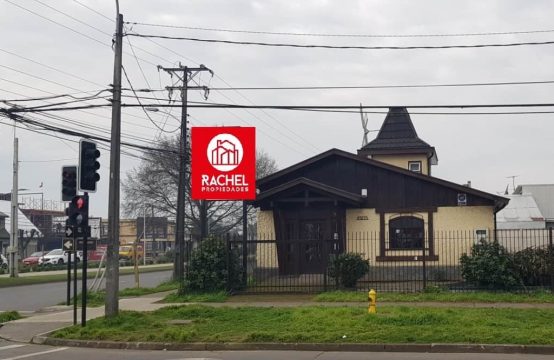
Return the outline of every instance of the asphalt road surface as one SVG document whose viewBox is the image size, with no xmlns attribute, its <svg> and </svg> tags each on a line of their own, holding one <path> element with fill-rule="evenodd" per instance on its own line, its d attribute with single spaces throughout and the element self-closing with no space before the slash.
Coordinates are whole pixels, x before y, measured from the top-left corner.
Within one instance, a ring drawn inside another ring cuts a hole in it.
<svg viewBox="0 0 554 360">
<path fill-rule="evenodd" d="M 21 311 L 36 311 L 48 306 L 57 305 L 66 300 L 66 282 L 57 282 L 55 283 L 50 283 L 0 288 L 0 311 L 16 310 Z M 163 271 L 140 274 L 140 283 L 141 287 L 153 287 L 162 282 L 169 280 L 171 276 L 171 271 Z M 134 286 L 134 274 L 120 276 L 120 289 L 128 288 Z M 81 280 L 78 280 L 78 291 L 80 292 L 82 284 Z M 88 280 L 89 285 L 93 282 L 93 277 Z M 0 360 L 3 358 L 0 352 Z"/>
<path fill-rule="evenodd" d="M 171 351 L 112 350 L 62 347 L 55 347 L 8 342 L 0 340 L 0 360 L 15 360 L 19 359 L 44 360 L 76 359 L 83 360 L 109 359 L 128 360 L 193 360 L 207 359 L 236 360 L 258 360 L 262 359 L 275 360 L 316 360 L 334 360 L 338 359 L 345 360 L 428 360 L 538 360 L 554 359 L 554 356 L 517 354 L 437 354 L 415 353 L 372 353 L 350 352 L 284 351 L 237 351 L 215 352 Z"/>
</svg>

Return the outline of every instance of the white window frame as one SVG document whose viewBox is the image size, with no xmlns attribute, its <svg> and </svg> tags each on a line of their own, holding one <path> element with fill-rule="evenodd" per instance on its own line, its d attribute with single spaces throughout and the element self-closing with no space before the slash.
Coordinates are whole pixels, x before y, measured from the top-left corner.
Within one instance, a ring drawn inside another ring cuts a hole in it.
<svg viewBox="0 0 554 360">
<path fill-rule="evenodd" d="M 488 229 L 475 229 L 474 231 L 474 235 L 475 241 L 476 243 L 482 240 L 488 240 L 489 238 L 489 233 Z"/>
<path fill-rule="evenodd" d="M 408 164 L 408 170 L 409 170 L 416 173 L 422 173 L 422 162 L 420 161 L 409 161 Z M 414 170 L 410 167 L 413 165 L 418 165 L 419 170 Z"/>
</svg>

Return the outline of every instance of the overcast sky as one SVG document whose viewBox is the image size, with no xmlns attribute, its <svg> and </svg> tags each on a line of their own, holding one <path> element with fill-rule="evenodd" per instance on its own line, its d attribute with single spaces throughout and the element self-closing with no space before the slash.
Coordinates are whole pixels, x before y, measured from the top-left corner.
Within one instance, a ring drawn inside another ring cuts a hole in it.
<svg viewBox="0 0 554 360">
<path fill-rule="evenodd" d="M 397 85 L 554 80 L 554 45 L 489 48 L 429 50 L 341 50 L 261 47 L 128 37 L 124 39 L 123 63 L 134 87 L 160 89 L 176 80 L 157 70 L 156 65 L 206 65 L 216 73 L 214 78 L 204 73 L 199 79 L 200 83 L 214 87 L 238 86 L 310 86 Z M 192 0 L 122 0 L 119 5 L 126 21 L 195 27 L 281 32 L 344 34 L 437 34 L 553 30 L 554 2 L 550 1 L 358 1 L 305 0 L 301 1 Z M 108 87 L 113 77 L 112 35 L 115 28 L 115 2 L 104 0 L 0 0 L 0 100 L 99 90 Z M 419 136 L 437 149 L 439 164 L 433 168 L 433 176 L 460 183 L 471 180 L 475 188 L 495 193 L 503 191 L 511 180 L 508 176 L 517 175 L 516 184 L 554 183 L 553 151 L 554 137 L 554 114 L 477 116 L 459 115 L 412 115 L 412 119 Z M 251 125 L 257 127 L 257 145 L 276 159 L 281 169 L 331 148 L 354 152 L 361 146 L 362 132 L 359 113 L 346 114 L 269 110 L 221 110 L 189 109 L 192 125 Z M 209 102 L 266 105 L 395 105 L 530 103 L 553 103 L 554 84 L 513 86 L 301 91 L 211 91 Z M 392 38 L 311 37 L 235 33 L 126 25 L 129 32 L 230 40 L 337 45 L 398 46 L 500 43 L 553 40 L 554 32 L 493 36 Z M 45 199 L 60 200 L 60 170 L 62 165 L 77 163 L 77 138 L 61 135 L 57 138 L 17 129 L 20 147 L 20 188 L 43 192 Z M 91 110 L 57 113 L 67 119 L 56 119 L 33 115 L 37 120 L 109 138 L 111 109 Z M 140 109 L 125 109 L 123 115 L 123 140 L 152 146 L 161 135 Z M 9 192 L 12 186 L 13 128 L 0 124 L 0 193 Z M 102 149 L 99 190 L 92 198 L 92 214 L 107 216 L 109 152 Z M 150 115 L 166 132 L 177 129 L 178 121 L 159 112 Z M 122 157 L 122 177 L 140 161 L 124 153 Z M 385 114 L 369 114 L 369 129 L 379 129 Z M 203 101 L 201 92 L 190 91 L 189 101 Z M 162 104 L 167 98 L 167 93 L 156 93 Z M 83 6 L 79 2 L 103 14 L 107 19 Z M 178 108 L 171 115 L 179 117 Z M 156 104 L 156 99 L 143 101 Z"/>
</svg>

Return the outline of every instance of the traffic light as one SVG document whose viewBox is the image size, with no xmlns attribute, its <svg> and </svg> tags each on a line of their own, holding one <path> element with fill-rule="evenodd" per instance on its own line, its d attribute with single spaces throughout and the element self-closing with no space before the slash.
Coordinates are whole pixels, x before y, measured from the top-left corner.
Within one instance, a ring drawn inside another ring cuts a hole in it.
<svg viewBox="0 0 554 360">
<path fill-rule="evenodd" d="M 62 166 L 62 201 L 71 201 L 73 197 L 77 194 L 77 166 Z"/>
<path fill-rule="evenodd" d="M 87 229 L 88 225 L 88 210 L 89 212 L 88 196 L 84 195 L 73 196 L 68 208 L 66 208 L 66 214 L 68 217 L 67 221 L 67 225 L 75 227 L 78 234 L 83 232 Z"/>
<path fill-rule="evenodd" d="M 80 141 L 79 164 L 79 190 L 83 191 L 96 192 L 96 182 L 100 180 L 100 175 L 96 172 L 100 168 L 100 164 L 97 160 L 100 156 L 100 152 L 97 148 L 97 144 L 92 141 L 83 139 Z"/>
</svg>

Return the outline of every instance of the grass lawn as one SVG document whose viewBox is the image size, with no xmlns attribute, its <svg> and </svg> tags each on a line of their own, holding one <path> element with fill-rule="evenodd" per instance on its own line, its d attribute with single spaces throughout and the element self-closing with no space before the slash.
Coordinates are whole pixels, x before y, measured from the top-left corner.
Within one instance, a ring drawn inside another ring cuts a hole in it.
<svg viewBox="0 0 554 360">
<path fill-rule="evenodd" d="M 16 320 L 22 318 L 22 316 L 16 311 L 8 311 L 4 312 L 0 312 L 0 324 L 10 321 Z"/>
<path fill-rule="evenodd" d="M 491 292 L 480 291 L 476 292 L 428 292 L 406 293 L 377 293 L 377 302 L 450 302 L 485 302 L 489 303 L 496 302 L 523 303 L 554 303 L 554 294 L 544 291 L 524 294 L 501 292 Z M 350 291 L 333 291 L 319 294 L 314 297 L 314 301 L 323 302 L 368 302 L 368 292 Z"/>
<path fill-rule="evenodd" d="M 6 287 L 38 284 L 54 282 L 59 282 L 66 281 L 67 277 L 67 274 L 57 274 L 53 275 L 42 275 L 22 277 L 14 278 L 4 277 L 0 278 L 0 288 Z M 140 273 L 156 272 L 161 271 L 169 270 L 173 269 L 173 265 L 169 264 L 166 266 L 161 267 L 143 268 L 140 269 Z M 120 275 L 131 274 L 135 273 L 133 269 L 121 269 L 120 271 Z M 87 271 L 88 276 L 95 276 L 97 269 L 91 271 Z M 80 280 L 81 274 L 79 271 L 78 276 Z"/>
<path fill-rule="evenodd" d="M 528 309 L 515 311 L 511 309 L 445 308 L 411 308 L 404 306 L 381 307 L 378 314 L 367 314 L 367 309 L 360 307 L 337 307 L 261 308 L 246 307 L 242 308 L 217 308 L 199 305 L 164 308 L 150 313 L 121 312 L 119 316 L 111 319 L 99 318 L 87 322 L 87 327 L 74 326 L 57 331 L 52 336 L 59 338 L 97 340 L 174 342 L 255 342 L 348 343 L 483 343 L 506 344 L 554 344 L 554 310 Z M 190 325 L 168 325 L 168 319 L 194 320 Z"/>
</svg>

